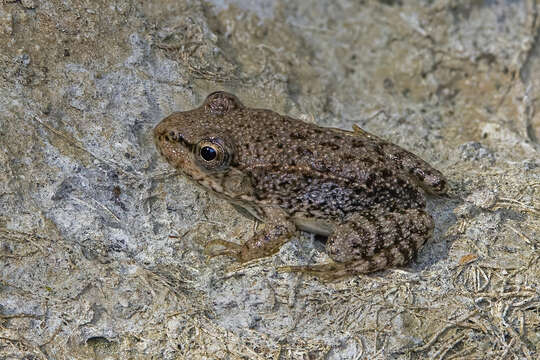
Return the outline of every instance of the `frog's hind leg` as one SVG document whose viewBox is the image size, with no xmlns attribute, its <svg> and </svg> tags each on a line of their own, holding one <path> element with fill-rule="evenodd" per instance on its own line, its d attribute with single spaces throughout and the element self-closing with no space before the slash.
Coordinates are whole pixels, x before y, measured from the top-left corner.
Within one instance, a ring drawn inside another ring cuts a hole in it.
<svg viewBox="0 0 540 360">
<path fill-rule="evenodd" d="M 365 274 L 382 270 L 392 265 L 388 265 L 388 255 L 383 252 L 372 257 L 350 262 L 343 263 L 337 262 L 318 264 L 310 265 L 288 266 L 283 266 L 278 269 L 279 272 L 293 272 L 306 273 L 317 277 L 322 280 L 331 281 L 358 274 Z"/>
<path fill-rule="evenodd" d="M 431 216 L 421 209 L 410 209 L 397 212 L 381 213 L 356 213 L 344 223 L 338 226 L 329 238 L 326 247 L 327 253 L 336 262 L 332 263 L 303 266 L 293 266 L 283 267 L 280 271 L 299 272 L 306 272 L 327 280 L 332 280 L 355 274 L 368 273 L 406 264 L 415 256 L 418 250 L 432 234 L 433 222 Z"/>
<path fill-rule="evenodd" d="M 288 272 L 307 273 L 317 277 L 322 280 L 330 281 L 339 279 L 348 276 L 355 274 L 349 270 L 347 263 L 325 263 L 323 264 L 308 265 L 290 266 L 283 266 L 278 268 L 278 272 Z"/>
</svg>

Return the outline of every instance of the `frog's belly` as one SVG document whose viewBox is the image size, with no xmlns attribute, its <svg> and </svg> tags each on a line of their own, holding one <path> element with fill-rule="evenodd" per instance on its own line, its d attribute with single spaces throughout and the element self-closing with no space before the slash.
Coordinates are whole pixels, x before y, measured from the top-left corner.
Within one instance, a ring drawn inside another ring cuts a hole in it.
<svg viewBox="0 0 540 360">
<path fill-rule="evenodd" d="M 329 236 L 333 231 L 335 226 L 334 222 L 311 216 L 311 217 L 304 213 L 297 213 L 290 218 L 290 219 L 298 229 L 320 235 L 325 236 Z M 241 213 L 246 216 L 255 218 L 264 223 L 264 218 L 259 208 L 250 205 L 245 203 L 241 203 L 237 202 L 232 205 Z"/>
<path fill-rule="evenodd" d="M 333 232 L 335 225 L 333 222 L 324 220 L 319 218 L 309 217 L 301 215 L 294 215 L 291 219 L 295 224 L 298 229 L 312 233 L 324 236 L 329 236 Z"/>
<path fill-rule="evenodd" d="M 297 228 L 301 230 L 324 236 L 329 236 L 334 230 L 336 223 L 335 221 L 325 219 L 323 212 L 317 210 L 311 213 L 308 213 L 304 211 L 298 211 L 293 213 L 289 213 L 290 221 L 294 223 Z M 265 222 L 264 213 L 260 207 L 252 204 L 248 201 L 241 201 L 237 199 L 235 200 L 229 200 L 236 209 L 245 216 L 252 217 L 262 222 Z"/>
</svg>

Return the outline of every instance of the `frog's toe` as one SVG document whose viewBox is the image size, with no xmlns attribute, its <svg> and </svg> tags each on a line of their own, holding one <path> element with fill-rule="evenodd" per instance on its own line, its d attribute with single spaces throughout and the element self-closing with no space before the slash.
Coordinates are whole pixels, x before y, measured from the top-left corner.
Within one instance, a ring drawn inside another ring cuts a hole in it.
<svg viewBox="0 0 540 360">
<path fill-rule="evenodd" d="M 306 273 L 314 276 L 324 281 L 331 281 L 340 279 L 347 276 L 351 275 L 347 270 L 344 264 L 338 263 L 325 263 L 323 264 L 308 265 L 292 266 L 283 266 L 278 268 L 278 272 L 287 272 Z"/>
<path fill-rule="evenodd" d="M 219 239 L 216 239 L 209 242 L 205 247 L 205 254 L 211 258 L 219 256 L 229 256 L 234 258 L 239 261 L 241 257 L 241 252 L 242 246 L 235 243 Z M 221 246 L 221 249 L 217 248 Z"/>
</svg>

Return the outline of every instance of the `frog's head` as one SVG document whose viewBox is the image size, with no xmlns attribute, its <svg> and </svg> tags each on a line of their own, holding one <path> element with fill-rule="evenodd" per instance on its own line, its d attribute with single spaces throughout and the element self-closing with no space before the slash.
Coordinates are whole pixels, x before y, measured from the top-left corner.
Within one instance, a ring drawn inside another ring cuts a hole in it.
<svg viewBox="0 0 540 360">
<path fill-rule="evenodd" d="M 221 91 L 210 94 L 199 108 L 190 111 L 174 113 L 161 121 L 154 129 L 154 137 L 157 147 L 162 155 L 174 166 L 190 177 L 196 180 L 207 178 L 210 174 L 225 173 L 234 162 L 236 149 L 233 137 L 219 118 L 245 107 L 234 95 Z"/>
</svg>

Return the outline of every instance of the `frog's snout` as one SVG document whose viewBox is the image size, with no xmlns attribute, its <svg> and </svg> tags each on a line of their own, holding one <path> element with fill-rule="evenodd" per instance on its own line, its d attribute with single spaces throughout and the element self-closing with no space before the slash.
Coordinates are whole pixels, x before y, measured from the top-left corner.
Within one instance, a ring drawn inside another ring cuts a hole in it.
<svg viewBox="0 0 540 360">
<path fill-rule="evenodd" d="M 154 129 L 154 139 L 158 148 L 163 146 L 166 143 L 173 145 L 184 142 L 184 137 L 179 129 L 178 131 L 178 126 L 173 126 L 174 118 L 169 117 L 162 120 Z"/>
<path fill-rule="evenodd" d="M 170 129 L 170 121 L 168 121 L 168 117 L 156 125 L 154 129 L 154 138 L 156 142 L 163 140 L 166 135 L 167 135 L 168 129 Z"/>
</svg>

